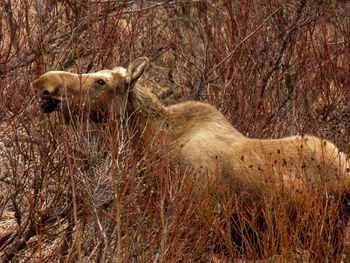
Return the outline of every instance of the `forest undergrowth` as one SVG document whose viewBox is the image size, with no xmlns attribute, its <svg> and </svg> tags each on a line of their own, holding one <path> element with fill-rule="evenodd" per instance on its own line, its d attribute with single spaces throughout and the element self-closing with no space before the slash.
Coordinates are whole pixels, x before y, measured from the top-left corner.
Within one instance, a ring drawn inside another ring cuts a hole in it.
<svg viewBox="0 0 350 263">
<path fill-rule="evenodd" d="M 194 184 L 190 172 L 183 172 L 167 158 L 168 154 L 160 141 L 150 145 L 134 144 L 131 138 L 140 131 L 130 131 L 128 125 L 118 120 L 106 120 L 106 125 L 92 135 L 81 126 L 72 127 L 64 124 L 60 112 L 43 114 L 30 86 L 31 82 L 49 70 L 61 70 L 82 73 L 128 65 L 130 61 L 142 56 L 149 57 L 151 64 L 141 82 L 149 87 L 165 105 L 190 100 L 203 101 L 216 106 L 238 130 L 248 137 L 261 138 L 279 138 L 284 136 L 310 134 L 333 141 L 344 153 L 350 154 L 350 1 L 222 0 L 215 1 L 203 0 L 160 1 L 154 0 L 48 0 L 5 0 L 0 3 L 0 262 L 246 262 L 258 259 L 263 262 L 346 262 L 349 258 L 349 231 L 338 237 L 339 204 L 328 199 L 326 193 L 317 193 L 301 196 L 292 212 L 288 207 L 288 198 L 274 192 L 262 197 L 262 206 L 243 207 L 236 196 L 224 196 L 218 204 L 215 195 L 208 193 L 191 200 Z M 246 233 L 240 244 L 232 243 L 231 232 Z M 343 247 L 333 247 L 333 239 L 342 239 Z M 264 219 L 264 228 L 257 218 Z"/>
</svg>

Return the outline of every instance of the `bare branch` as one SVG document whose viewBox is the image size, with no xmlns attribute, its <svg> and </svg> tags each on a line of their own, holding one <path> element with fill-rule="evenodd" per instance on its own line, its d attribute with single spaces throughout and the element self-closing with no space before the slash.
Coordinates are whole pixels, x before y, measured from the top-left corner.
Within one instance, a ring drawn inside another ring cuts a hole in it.
<svg viewBox="0 0 350 263">
<path fill-rule="evenodd" d="M 292 33 L 298 29 L 297 25 L 300 19 L 307 2 L 307 0 L 300 0 L 300 5 L 296 13 L 296 15 L 293 21 L 288 28 L 288 30 L 283 39 L 279 51 L 271 65 L 267 73 L 263 76 L 260 95 L 261 99 L 264 95 L 264 93 L 267 86 L 269 80 L 274 71 L 275 71 L 280 68 L 280 64 L 285 51 L 289 42 Z"/>
</svg>

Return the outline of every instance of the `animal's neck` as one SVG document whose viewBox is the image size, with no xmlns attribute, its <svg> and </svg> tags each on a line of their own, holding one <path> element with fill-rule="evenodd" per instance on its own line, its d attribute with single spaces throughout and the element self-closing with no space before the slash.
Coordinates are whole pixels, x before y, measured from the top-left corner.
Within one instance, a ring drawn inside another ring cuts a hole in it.
<svg viewBox="0 0 350 263">
<path fill-rule="evenodd" d="M 167 120 L 167 115 L 166 106 L 162 105 L 158 98 L 145 88 L 138 86 L 136 86 L 130 91 L 127 106 L 127 110 L 129 117 L 134 125 L 136 125 L 140 128 L 145 131 L 145 135 L 152 139 L 158 134 L 160 129 L 165 129 Z"/>
</svg>

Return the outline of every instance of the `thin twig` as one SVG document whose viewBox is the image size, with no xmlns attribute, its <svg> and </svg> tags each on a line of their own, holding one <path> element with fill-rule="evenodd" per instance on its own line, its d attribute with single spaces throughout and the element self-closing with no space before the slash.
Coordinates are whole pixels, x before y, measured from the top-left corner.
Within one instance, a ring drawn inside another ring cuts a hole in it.
<svg viewBox="0 0 350 263">
<path fill-rule="evenodd" d="M 233 55 L 239 47 L 243 44 L 259 31 L 266 23 L 279 9 L 280 8 L 278 8 L 267 17 L 260 25 L 247 36 L 236 46 L 235 47 L 225 58 L 210 70 L 209 69 L 208 75 L 209 75 L 213 72 L 219 67 Z"/>
<path fill-rule="evenodd" d="M 301 17 L 302 12 L 305 7 L 307 0 L 301 0 L 300 5 L 297 11 L 295 19 L 293 21 L 289 27 L 289 28 L 283 39 L 282 44 L 279 51 L 272 64 L 272 65 L 268 71 L 263 78 L 260 95 L 260 97 L 263 97 L 265 91 L 269 80 L 274 71 L 280 68 L 282 57 L 287 47 L 290 38 L 292 33 L 298 28 L 297 25 Z"/>
</svg>

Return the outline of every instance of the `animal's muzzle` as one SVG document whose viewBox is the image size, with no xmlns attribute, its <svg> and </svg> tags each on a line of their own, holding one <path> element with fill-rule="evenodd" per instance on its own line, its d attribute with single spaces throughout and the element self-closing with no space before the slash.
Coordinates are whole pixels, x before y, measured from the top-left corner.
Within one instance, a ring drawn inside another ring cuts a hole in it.
<svg viewBox="0 0 350 263">
<path fill-rule="evenodd" d="M 57 109 L 57 108 L 59 104 L 60 100 L 52 98 L 45 98 L 40 101 L 40 105 L 44 113 L 50 113 Z"/>
</svg>

